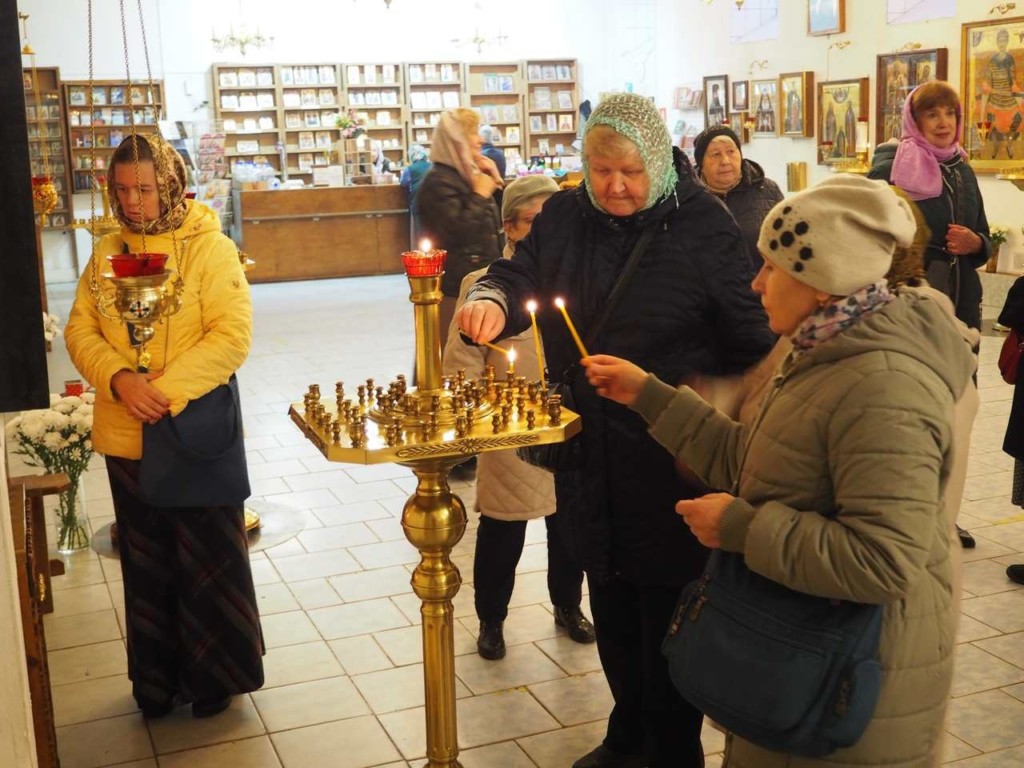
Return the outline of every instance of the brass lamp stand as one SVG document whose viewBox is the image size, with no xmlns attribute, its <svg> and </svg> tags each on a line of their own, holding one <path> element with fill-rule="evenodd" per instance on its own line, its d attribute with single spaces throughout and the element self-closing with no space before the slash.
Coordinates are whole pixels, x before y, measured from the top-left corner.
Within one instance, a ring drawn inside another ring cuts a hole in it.
<svg viewBox="0 0 1024 768">
<path fill-rule="evenodd" d="M 417 390 L 410 389 L 400 374 L 385 390 L 370 379 L 357 387 L 357 402 L 347 398 L 341 381 L 335 385 L 335 403 L 323 405 L 318 384 L 311 385 L 302 402 L 293 404 L 288 412 L 293 421 L 328 460 L 364 464 L 395 462 L 411 468 L 419 482 L 403 509 L 402 524 L 406 537 L 422 556 L 410 580 L 414 592 L 421 600 L 427 758 L 429 768 L 459 768 L 458 754 L 452 602 L 461 585 L 461 575 L 449 556 L 466 529 L 466 512 L 463 502 L 451 490 L 446 476 L 454 465 L 479 452 L 564 441 L 582 428 L 578 414 L 562 409 L 556 397 L 546 398 L 540 386 L 508 371 L 504 380 L 497 378 L 491 366 L 483 378 L 469 381 L 461 370 L 454 378 L 441 376 L 440 309 L 444 251 L 413 251 L 402 254 L 414 304 Z"/>
</svg>

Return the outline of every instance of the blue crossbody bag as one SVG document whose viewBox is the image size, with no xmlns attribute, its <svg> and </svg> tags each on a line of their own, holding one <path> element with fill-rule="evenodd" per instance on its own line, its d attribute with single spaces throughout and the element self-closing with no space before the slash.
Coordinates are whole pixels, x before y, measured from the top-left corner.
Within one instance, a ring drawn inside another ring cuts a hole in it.
<svg viewBox="0 0 1024 768">
<path fill-rule="evenodd" d="M 733 734 L 767 749 L 800 756 L 820 757 L 857 742 L 872 718 L 881 688 L 882 670 L 877 658 L 883 606 L 832 600 L 797 592 L 749 570 L 740 554 L 713 551 L 703 577 L 684 588 L 662 647 L 675 688 L 688 701 Z"/>
</svg>

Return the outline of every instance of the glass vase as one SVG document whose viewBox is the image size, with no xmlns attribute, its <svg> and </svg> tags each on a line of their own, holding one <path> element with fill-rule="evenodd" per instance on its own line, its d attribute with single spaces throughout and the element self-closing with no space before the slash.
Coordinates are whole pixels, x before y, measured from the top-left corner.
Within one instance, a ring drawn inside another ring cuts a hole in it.
<svg viewBox="0 0 1024 768">
<path fill-rule="evenodd" d="M 88 547 L 89 541 L 89 536 L 84 524 L 84 517 L 80 516 L 83 507 L 80 489 L 80 478 L 73 478 L 68 489 L 59 495 L 59 504 L 57 512 L 57 550 L 62 554 L 70 554 Z"/>
<path fill-rule="evenodd" d="M 992 246 L 990 256 L 985 266 L 986 272 L 993 273 L 998 272 L 998 263 L 1001 244 L 996 244 Z"/>
</svg>

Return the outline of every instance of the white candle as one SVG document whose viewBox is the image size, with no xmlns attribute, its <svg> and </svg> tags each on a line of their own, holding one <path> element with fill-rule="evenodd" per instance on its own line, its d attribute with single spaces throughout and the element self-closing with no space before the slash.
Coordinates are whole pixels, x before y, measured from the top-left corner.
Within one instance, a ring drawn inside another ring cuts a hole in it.
<svg viewBox="0 0 1024 768">
<path fill-rule="evenodd" d="M 868 150 L 868 126 L 866 121 L 858 121 L 856 128 L 856 151 Z"/>
</svg>

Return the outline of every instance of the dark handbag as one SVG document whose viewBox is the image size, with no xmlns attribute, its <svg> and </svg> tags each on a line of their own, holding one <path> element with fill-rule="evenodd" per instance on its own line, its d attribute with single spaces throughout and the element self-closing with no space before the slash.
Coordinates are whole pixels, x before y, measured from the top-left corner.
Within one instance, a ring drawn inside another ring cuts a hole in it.
<svg viewBox="0 0 1024 768">
<path fill-rule="evenodd" d="M 139 495 L 145 503 L 158 507 L 191 507 L 195 508 L 240 505 L 251 495 L 244 446 L 239 392 L 236 377 L 232 375 L 229 382 L 190 402 L 180 414 L 174 417 L 163 417 L 157 424 L 143 424 L 143 448 L 139 471 Z"/>
<path fill-rule="evenodd" d="M 563 442 L 530 445 L 517 448 L 515 453 L 525 463 L 553 472 L 572 471 L 582 469 L 584 462 L 583 449 L 580 432 Z M 597 320 L 589 332 L 583 346 L 588 347 L 593 344 L 606 322 L 662 220 L 658 219 L 649 223 L 639 237 Z M 548 395 L 560 395 L 562 407 L 575 412 L 575 399 L 572 388 L 580 369 L 579 363 L 573 363 L 563 374 L 561 379 L 550 381 Z"/>
<path fill-rule="evenodd" d="M 674 686 L 684 698 L 730 732 L 763 748 L 793 755 L 820 757 L 857 742 L 871 720 L 881 688 L 882 668 L 877 659 L 883 607 L 817 597 L 792 590 L 748 569 L 741 555 L 715 551 L 702 578 L 684 589 L 662 647 Z"/>
<path fill-rule="evenodd" d="M 1005 382 L 1012 385 L 1016 384 L 1024 341 L 1016 329 L 1011 328 L 1003 342 L 998 359 L 998 366 L 1002 377 Z"/>
</svg>

